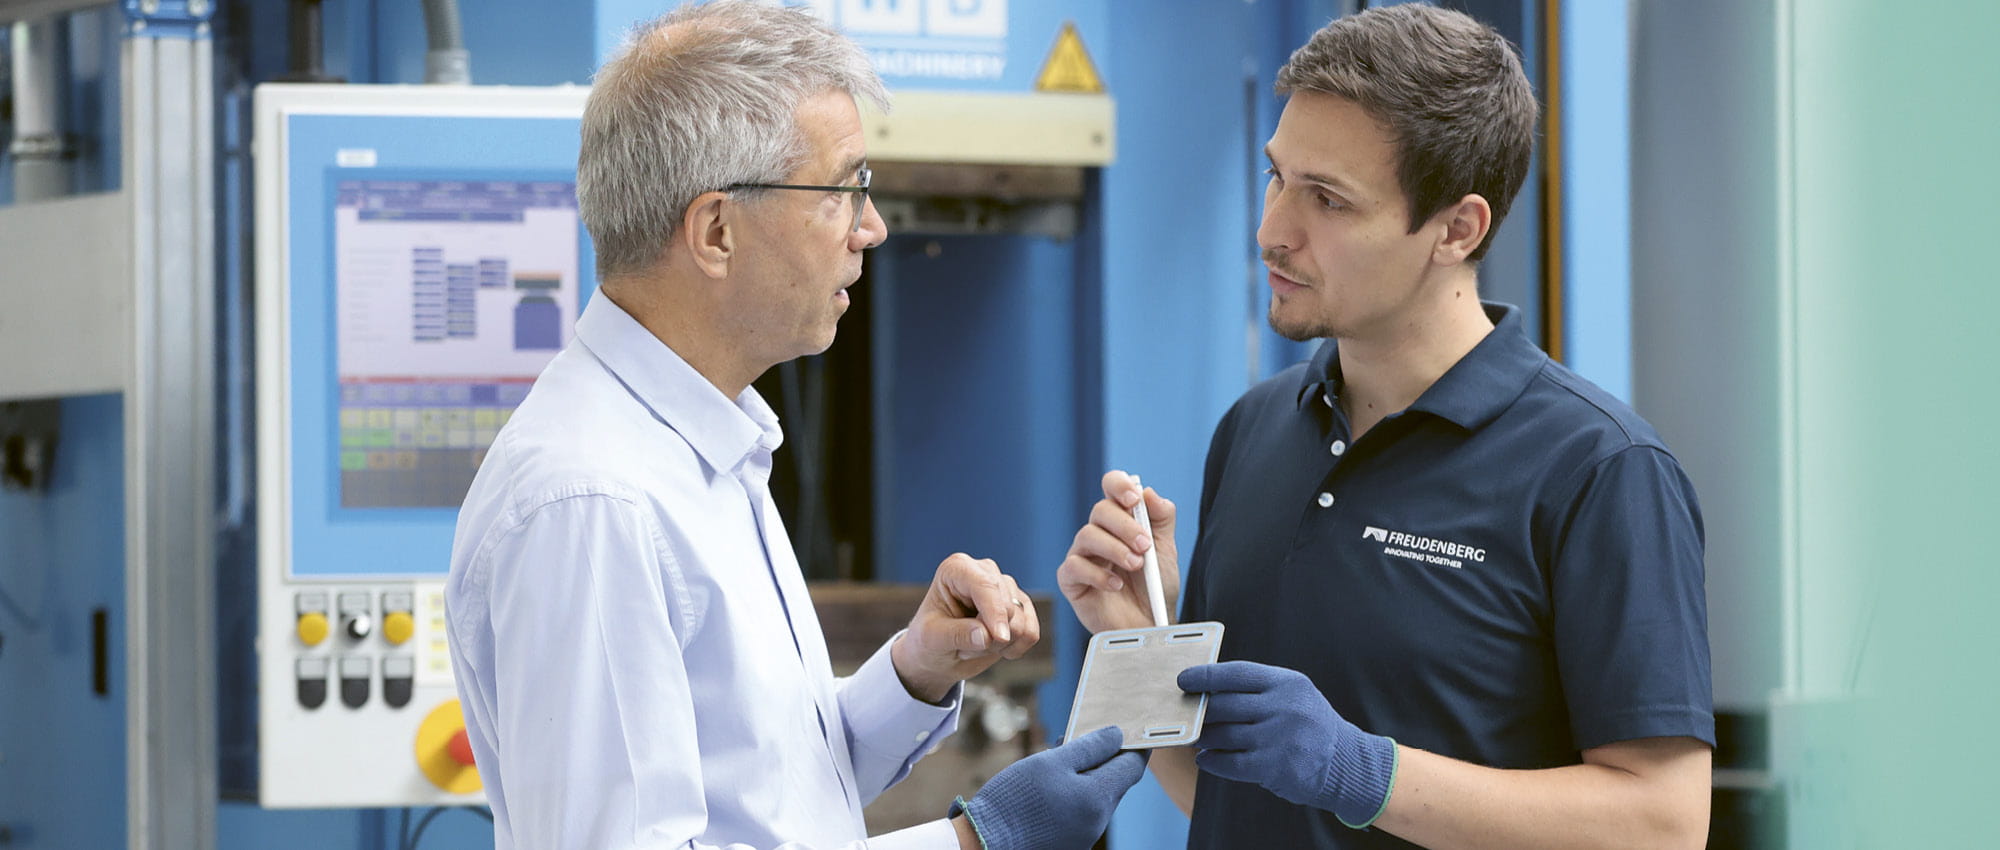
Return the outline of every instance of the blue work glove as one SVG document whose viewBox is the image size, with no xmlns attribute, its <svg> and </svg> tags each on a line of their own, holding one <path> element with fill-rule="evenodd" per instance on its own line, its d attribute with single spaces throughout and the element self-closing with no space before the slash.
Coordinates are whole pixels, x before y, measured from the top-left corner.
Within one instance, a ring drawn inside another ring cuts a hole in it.
<svg viewBox="0 0 2000 850">
<path fill-rule="evenodd" d="M 1116 727 L 1107 727 L 1015 762 L 988 781 L 969 803 L 961 798 L 951 806 L 950 816 L 965 813 L 986 850 L 1025 850 L 1087 848 L 1104 832 L 1117 802 L 1144 774 L 1145 757 L 1137 752 L 1120 753 L 1123 735 Z"/>
<path fill-rule="evenodd" d="M 1196 742 L 1198 767 L 1226 779 L 1257 784 L 1290 802 L 1333 812 L 1343 824 L 1356 829 L 1371 825 L 1385 807 L 1393 784 L 1397 759 L 1395 741 L 1364 732 L 1338 714 L 1308 677 L 1294 670 L 1242 661 L 1194 666 L 1180 673 L 1177 680 L 1184 692 L 1209 694 L 1203 731 Z"/>
</svg>

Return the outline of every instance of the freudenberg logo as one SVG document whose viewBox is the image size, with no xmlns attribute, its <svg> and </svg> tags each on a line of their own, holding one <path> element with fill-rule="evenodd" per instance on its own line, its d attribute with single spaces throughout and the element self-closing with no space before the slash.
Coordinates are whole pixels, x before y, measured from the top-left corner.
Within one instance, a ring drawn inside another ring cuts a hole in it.
<svg viewBox="0 0 2000 850">
<path fill-rule="evenodd" d="M 1467 561 L 1482 563 L 1486 560 L 1486 549 L 1367 525 L 1362 534 L 1363 539 L 1384 543 L 1383 554 L 1461 570 Z"/>
</svg>

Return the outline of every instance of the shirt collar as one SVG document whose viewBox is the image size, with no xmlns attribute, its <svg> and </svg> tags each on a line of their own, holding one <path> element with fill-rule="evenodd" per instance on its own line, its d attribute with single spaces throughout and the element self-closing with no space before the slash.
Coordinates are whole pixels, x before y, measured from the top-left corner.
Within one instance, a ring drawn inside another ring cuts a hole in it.
<svg viewBox="0 0 2000 850">
<path fill-rule="evenodd" d="M 577 339 L 660 420 L 683 437 L 713 469 L 731 471 L 760 451 L 770 453 L 782 443 L 782 433 L 775 413 L 754 389 L 747 387 L 733 402 L 682 358 L 610 299 L 599 293 L 591 297 L 577 323 Z"/>
<path fill-rule="evenodd" d="M 1495 328 L 1419 397 L 1410 410 L 1430 413 L 1469 430 L 1476 430 L 1494 419 L 1519 396 L 1548 357 L 1525 337 L 1520 309 L 1496 302 L 1481 302 Z M 1309 363 L 1295 402 L 1301 408 L 1323 396 L 1337 399 L 1343 382 L 1336 340 L 1327 339 Z"/>
</svg>

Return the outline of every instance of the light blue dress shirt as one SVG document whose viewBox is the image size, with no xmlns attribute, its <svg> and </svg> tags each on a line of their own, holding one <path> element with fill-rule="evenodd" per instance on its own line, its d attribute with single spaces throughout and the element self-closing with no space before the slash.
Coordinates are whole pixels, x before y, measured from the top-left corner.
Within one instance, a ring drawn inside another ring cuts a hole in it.
<svg viewBox="0 0 2000 850">
<path fill-rule="evenodd" d="M 887 643 L 851 677 L 836 680 L 805 583 L 767 488 L 773 453 L 783 439 L 775 415 L 752 388 L 732 400 L 601 293 L 580 316 L 575 340 L 553 360 L 492 445 L 460 511 L 446 593 L 449 647 L 472 749 L 493 810 L 498 850 L 618 850 L 622 848 L 957 848 L 955 833 L 944 820 L 867 840 L 861 806 L 907 774 L 914 762 L 957 727 L 959 689 L 940 708 L 910 697 L 890 663 Z"/>
</svg>

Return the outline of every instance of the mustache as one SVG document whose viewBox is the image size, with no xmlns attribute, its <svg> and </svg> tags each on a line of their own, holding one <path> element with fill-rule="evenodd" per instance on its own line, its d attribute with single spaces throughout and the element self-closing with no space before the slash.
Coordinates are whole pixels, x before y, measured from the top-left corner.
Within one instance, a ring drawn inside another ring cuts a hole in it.
<svg viewBox="0 0 2000 850">
<path fill-rule="evenodd" d="M 1260 253 L 1260 259 L 1270 268 L 1286 278 L 1305 284 L 1312 283 L 1294 271 L 1283 261 L 1283 255 L 1272 249 L 1262 249 Z"/>
</svg>

